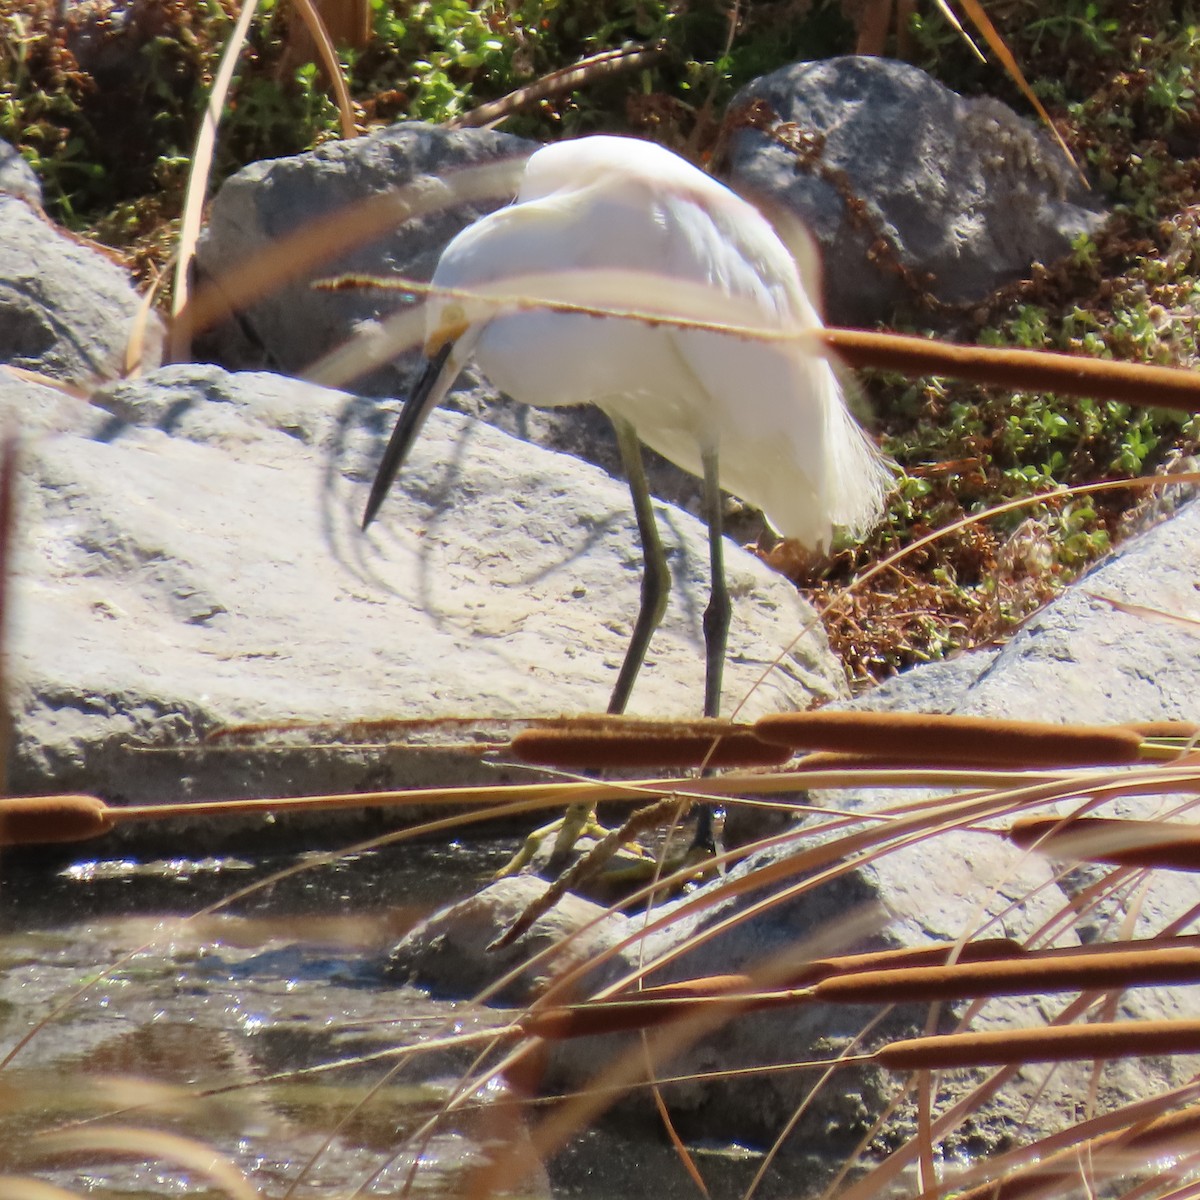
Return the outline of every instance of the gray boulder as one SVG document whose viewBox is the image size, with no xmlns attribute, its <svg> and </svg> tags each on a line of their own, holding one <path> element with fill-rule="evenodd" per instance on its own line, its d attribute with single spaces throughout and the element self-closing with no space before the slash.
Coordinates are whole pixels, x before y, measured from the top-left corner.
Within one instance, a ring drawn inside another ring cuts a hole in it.
<svg viewBox="0 0 1200 1200">
<path fill-rule="evenodd" d="M 0 361 L 69 382 L 87 384 L 110 379 L 124 372 L 126 348 L 139 320 L 139 299 L 126 272 L 91 246 L 59 230 L 21 198 L 0 192 Z M 162 325 L 157 317 L 147 312 L 142 325 L 143 365 L 154 366 L 161 360 Z"/>
<path fill-rule="evenodd" d="M 555 976 L 593 961 L 601 963 L 599 971 L 584 976 L 592 989 L 613 981 L 621 971 L 620 947 L 635 931 L 635 922 L 619 913 L 606 913 L 602 906 L 570 892 L 535 922 L 519 942 L 494 951 L 489 948 L 551 885 L 529 874 L 499 880 L 423 920 L 393 948 L 388 965 L 389 978 L 430 984 L 437 995 L 456 997 L 476 995 L 490 988 L 492 1002 L 522 1004 L 551 984 Z M 564 938 L 571 942 L 564 950 Z"/>
<path fill-rule="evenodd" d="M 1200 576 L 1200 499 L 1185 500 L 1175 514 L 1133 536 L 1050 604 L 1029 618 L 1001 648 L 975 651 L 898 676 L 858 701 L 856 706 L 1089 723 L 1200 719 L 1200 636 L 1168 618 L 1170 613 L 1191 621 L 1200 620 L 1200 603 L 1194 581 Z M 1169 489 L 1187 495 L 1181 484 Z"/>
<path fill-rule="evenodd" d="M 1088 723 L 1200 719 L 1200 636 L 1154 615 L 1150 609 L 1200 622 L 1195 580 L 1200 574 L 1200 502 L 1194 501 L 1169 520 L 1137 536 L 1032 619 L 999 651 L 983 650 L 903 675 L 862 700 L 859 706 Z M 960 935 L 968 928 L 1020 938 L 1084 898 L 1084 889 L 1111 869 L 1079 868 L 1059 878 L 1068 865 L 1021 853 L 990 835 L 953 834 L 887 855 L 745 932 L 704 947 L 693 960 L 698 971 L 728 969 L 732 962 L 761 962 L 768 952 L 784 950 L 797 930 L 836 929 L 836 915 L 850 910 L 856 898 L 878 901 L 892 917 L 884 941 L 915 946 Z M 1158 871 L 1144 882 L 1132 879 L 1098 904 L 1086 904 L 1064 930 L 1068 942 L 1153 937 L 1200 902 L 1200 882 L 1191 874 Z M 743 1019 L 692 1052 L 692 1062 L 779 1060 L 779 1046 L 801 1059 L 814 1039 L 851 1036 L 866 1014 L 818 1007 L 793 1018 Z M 1026 1104 L 1046 1077 L 1050 1082 L 1029 1119 L 1028 1130 L 1051 1130 L 1073 1117 L 1073 1098 L 1088 1074 L 1083 1068 L 1059 1066 L 1054 1072 L 1030 1068 L 973 1123 L 970 1136 L 996 1146 L 1020 1127 Z M 1196 1067 L 1189 1057 L 1115 1061 L 1104 1072 L 1101 1090 L 1106 1105 L 1130 1102 L 1183 1082 Z M 799 1099 L 798 1081 L 772 1078 L 758 1089 L 719 1084 L 694 1102 L 711 1113 L 782 1112 Z M 1135 988 L 1120 997 L 1121 1019 L 1197 1017 L 1195 987 Z M 975 1025 L 980 1028 L 1012 1028 L 1041 1024 L 1052 1001 L 990 1000 Z M 1097 814 L 1148 819 L 1176 814 L 1179 796 L 1123 797 Z M 835 806 L 871 809 L 913 798 L 912 793 L 876 792 L 822 796 Z M 846 1113 L 847 1089 L 835 1079 L 826 1103 Z M 741 873 L 780 859 L 777 849 L 738 868 Z M 918 1032 L 925 1011 L 913 1009 L 910 1028 L 897 1036 Z M 1114 609 L 1107 600 L 1145 609 L 1141 613 Z M 947 1083 L 949 1096 L 961 1091 L 967 1080 Z M 809 1129 L 821 1128 L 818 1113 Z"/>
<path fill-rule="evenodd" d="M 1084 189 L 1061 149 L 1039 128 L 994 99 L 960 97 L 914 66 L 881 58 L 852 56 L 790 66 L 754 81 L 735 96 L 732 113 L 766 105 L 766 115 L 737 125 L 730 144 L 731 183 L 763 204 L 800 217 L 820 246 L 827 315 L 836 324 L 865 325 L 889 318 L 898 305 L 915 305 L 926 288 L 939 302 L 977 302 L 1003 284 L 1026 277 L 1032 262 L 1050 263 L 1068 254 L 1076 237 L 1097 232 L 1104 219 L 1095 197 Z M 905 283 L 900 267 L 917 286 Z"/>
<path fill-rule="evenodd" d="M 535 147 L 521 139 L 485 130 L 452 131 L 408 122 L 356 139 L 325 144 L 313 152 L 251 164 L 227 180 L 216 195 L 196 254 L 200 278 L 220 285 L 223 276 L 287 237 L 325 219 L 352 224 L 357 204 L 406 188 L 417 208 L 384 237 L 364 238 L 354 249 L 293 277 L 201 342 L 200 348 L 222 364 L 236 368 L 270 368 L 295 375 L 357 331 L 404 306 L 401 294 L 368 289 L 334 292 L 314 290 L 312 282 L 348 273 L 387 278 L 399 276 L 428 280 L 446 243 L 467 224 L 513 198 L 523 161 Z M 488 194 L 464 197 L 456 192 L 455 171 L 495 163 L 499 172 Z M 355 386 L 375 394 L 402 395 L 407 383 L 407 366 L 386 366 Z"/>
<path fill-rule="evenodd" d="M 27 429 L 21 511 L 22 544 L 10 662 L 16 729 L 9 771 L 14 791 L 81 790 L 133 801 L 307 793 L 506 779 L 504 772 L 457 754 L 387 750 L 314 752 L 302 734 L 267 734 L 265 751 L 201 750 L 196 741 L 219 724 L 456 716 L 500 718 L 604 710 L 636 610 L 641 562 L 626 489 L 592 466 L 521 443 L 455 414 L 436 413 L 369 537 L 359 533 L 362 506 L 385 433 L 376 404 L 271 375 L 229 375 L 215 367 L 179 366 L 98 393 L 90 405 L 45 388 L 3 380 L 0 404 Z M 731 544 L 727 569 L 735 605 L 725 702 L 731 709 L 780 655 L 779 665 L 752 694 L 745 715 L 832 698 L 844 689 L 843 675 L 818 631 L 789 646 L 812 617 L 789 584 Z M 703 675 L 701 614 L 708 597 L 706 533 L 694 519 L 662 505 L 658 513 L 675 578 L 674 598 L 633 697 L 633 710 L 667 716 L 700 712 Z"/>
<path fill-rule="evenodd" d="M 16 196 L 32 206 L 40 208 L 42 204 L 42 194 L 40 182 L 32 168 L 13 146 L 7 142 L 0 140 L 0 192 L 6 193 Z"/>
</svg>

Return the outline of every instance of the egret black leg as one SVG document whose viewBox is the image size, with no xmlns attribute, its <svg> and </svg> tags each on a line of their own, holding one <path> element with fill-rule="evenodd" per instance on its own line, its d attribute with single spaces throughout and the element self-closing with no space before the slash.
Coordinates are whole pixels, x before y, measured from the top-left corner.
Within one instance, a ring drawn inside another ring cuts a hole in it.
<svg viewBox="0 0 1200 1200">
<path fill-rule="evenodd" d="M 722 500 L 719 482 L 717 452 L 711 449 L 703 454 L 704 482 L 703 501 L 709 541 L 711 581 L 710 600 L 702 619 L 706 645 L 706 674 L 704 712 L 705 717 L 719 717 L 723 673 L 731 616 L 731 605 L 725 575 L 723 540 Z"/>
<path fill-rule="evenodd" d="M 670 581 L 669 568 L 654 515 L 639 442 L 633 426 L 626 421 L 614 417 L 618 446 L 630 489 L 642 547 L 644 564 L 639 611 L 632 634 L 607 710 L 609 714 L 618 715 L 624 712 L 653 635 L 663 617 L 669 597 Z M 588 805 L 572 805 L 564 816 L 547 868 L 554 872 L 566 861 L 579 837 L 594 821 L 592 810 Z"/>
<path fill-rule="evenodd" d="M 703 502 L 709 541 L 711 585 L 710 600 L 703 617 L 703 625 L 706 647 L 706 670 L 704 716 L 719 717 L 723 675 L 731 615 L 731 605 L 725 575 L 723 540 L 722 500 L 719 479 L 717 450 L 705 451 L 702 457 L 704 476 Z M 716 854 L 716 842 L 713 829 L 713 809 L 708 803 L 699 807 L 693 850 Z"/>
<path fill-rule="evenodd" d="M 625 711 L 632 689 L 645 658 L 651 638 L 663 618 L 669 597 L 670 572 L 659 534 L 645 473 L 641 449 L 635 430 L 628 422 L 614 418 L 618 445 L 629 485 L 643 553 L 644 565 L 639 611 L 628 648 L 608 705 L 608 714 L 620 715 Z"/>
</svg>

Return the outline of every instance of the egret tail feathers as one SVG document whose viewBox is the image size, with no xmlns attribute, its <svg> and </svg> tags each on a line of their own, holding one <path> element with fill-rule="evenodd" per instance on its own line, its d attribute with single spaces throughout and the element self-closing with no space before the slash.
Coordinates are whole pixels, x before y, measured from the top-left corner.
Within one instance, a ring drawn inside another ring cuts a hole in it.
<svg viewBox="0 0 1200 1200">
<path fill-rule="evenodd" d="M 825 500 L 830 522 L 860 539 L 879 523 L 884 514 L 886 497 L 895 482 L 896 468 L 861 427 L 849 410 L 836 379 L 830 371 L 831 389 L 825 400 Z"/>
</svg>

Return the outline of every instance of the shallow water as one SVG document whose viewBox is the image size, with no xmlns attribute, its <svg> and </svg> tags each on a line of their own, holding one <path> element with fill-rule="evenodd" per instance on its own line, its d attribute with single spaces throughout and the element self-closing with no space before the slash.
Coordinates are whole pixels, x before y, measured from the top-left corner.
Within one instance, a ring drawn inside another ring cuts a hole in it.
<svg viewBox="0 0 1200 1200">
<path fill-rule="evenodd" d="M 39 1161 L 37 1131 L 75 1127 L 86 1140 L 89 1123 L 171 1131 L 214 1149 L 266 1194 L 283 1194 L 313 1161 L 296 1194 L 347 1193 L 370 1179 L 369 1192 L 396 1191 L 411 1167 L 411 1154 L 393 1152 L 450 1093 L 470 1054 L 419 1055 L 397 1067 L 396 1049 L 497 1024 L 502 1016 L 385 982 L 380 967 L 390 944 L 427 911 L 486 876 L 500 850 L 451 847 L 382 850 L 328 863 L 316 855 L 256 864 L 243 859 L 85 861 L 50 870 L 4 866 L 0 920 L 0 1054 L 9 1059 L 0 1075 L 0 1109 L 6 1134 L 0 1144 L 0 1166 L 94 1195 L 159 1196 L 194 1190 L 195 1172 L 162 1160 L 137 1161 L 138 1133 L 127 1135 L 131 1150 L 81 1153 L 50 1167 Z M 425 1196 L 451 1195 L 481 1153 L 476 1116 L 466 1115 L 440 1127 L 424 1148 L 414 1189 Z M 251 883 L 296 865 L 305 869 L 222 904 Z M 383 1053 L 394 1057 L 335 1070 L 328 1065 Z"/>
<path fill-rule="evenodd" d="M 422 1197 L 460 1196 L 490 1148 L 524 1137 L 524 1120 L 496 1083 L 425 1137 L 413 1137 L 454 1091 L 475 1050 L 428 1048 L 431 1040 L 486 1031 L 503 1023 L 504 1013 L 441 999 L 385 979 L 381 968 L 391 945 L 428 911 L 479 886 L 514 849 L 500 842 L 473 846 L 398 846 L 329 861 L 319 854 L 253 862 L 248 859 L 88 860 L 52 867 L 0 863 L 0 1171 L 28 1175 L 92 1197 L 160 1197 L 224 1192 L 195 1162 L 195 1155 L 235 1168 L 263 1195 L 399 1194 L 407 1187 Z M 599 1129 L 584 1134 L 545 1170 L 535 1169 L 516 1195 L 607 1197 L 635 1188 L 666 1198 L 696 1194 L 659 1131 Z M 746 1177 L 746 1155 L 708 1152 L 716 1171 Z M 68 1153 L 45 1142 L 48 1132 L 71 1130 L 86 1148 Z M 100 1130 L 123 1129 L 115 1149 Z M 154 1139 L 164 1131 L 186 1140 L 165 1145 Z"/>
</svg>

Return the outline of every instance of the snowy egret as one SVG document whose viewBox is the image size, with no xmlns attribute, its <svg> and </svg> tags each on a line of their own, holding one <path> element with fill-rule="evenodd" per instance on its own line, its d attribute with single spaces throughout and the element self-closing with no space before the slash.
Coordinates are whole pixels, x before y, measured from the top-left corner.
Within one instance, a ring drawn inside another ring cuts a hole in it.
<svg viewBox="0 0 1200 1200">
<path fill-rule="evenodd" d="M 450 241 L 434 273 L 426 320 L 426 366 L 390 438 L 367 504 L 362 528 L 371 523 L 429 412 L 438 404 L 470 358 L 495 386 L 517 401 L 544 407 L 594 403 L 612 419 L 632 495 L 645 563 L 640 609 L 608 710 L 623 713 L 651 638 L 666 608 L 670 578 L 644 475 L 639 440 L 703 481 L 703 508 L 709 531 L 711 594 L 703 619 L 706 648 L 705 716 L 718 716 L 730 612 L 722 552 L 721 488 L 762 510 L 777 531 L 814 549 L 828 545 L 834 526 L 862 534 L 879 519 L 890 474 L 883 458 L 849 414 L 834 372 L 813 343 L 784 337 L 762 339 L 644 319 L 647 315 L 702 311 L 776 334 L 812 332 L 821 325 L 790 251 L 758 210 L 720 183 L 665 148 L 638 139 L 598 135 L 546 146 L 529 157 L 515 202 L 484 217 Z M 589 272 L 619 278 L 626 272 L 624 304 L 643 313 L 643 319 L 605 318 L 512 301 L 534 279 L 575 274 L 585 288 Z M 651 276 L 667 283 L 655 296 L 636 282 Z M 509 284 L 507 306 L 481 298 Z"/>
</svg>

